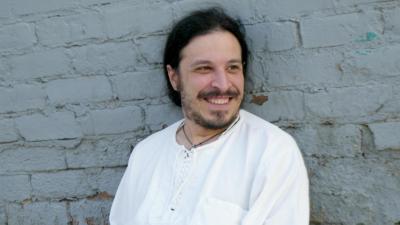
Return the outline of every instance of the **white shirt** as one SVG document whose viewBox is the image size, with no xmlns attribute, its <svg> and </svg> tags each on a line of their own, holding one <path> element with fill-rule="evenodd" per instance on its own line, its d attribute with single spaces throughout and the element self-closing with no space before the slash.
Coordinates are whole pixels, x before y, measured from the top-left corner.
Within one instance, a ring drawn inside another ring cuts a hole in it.
<svg viewBox="0 0 400 225">
<path fill-rule="evenodd" d="M 300 152 L 292 137 L 276 126 L 244 110 L 240 110 L 240 119 L 236 124 L 221 135 L 217 140 L 188 151 L 176 142 L 176 132 L 182 120 L 148 137 L 137 145 L 131 155 L 127 168 L 116 193 L 110 215 L 110 225 L 269 225 L 309 225 L 309 200 L 307 172 Z"/>
</svg>

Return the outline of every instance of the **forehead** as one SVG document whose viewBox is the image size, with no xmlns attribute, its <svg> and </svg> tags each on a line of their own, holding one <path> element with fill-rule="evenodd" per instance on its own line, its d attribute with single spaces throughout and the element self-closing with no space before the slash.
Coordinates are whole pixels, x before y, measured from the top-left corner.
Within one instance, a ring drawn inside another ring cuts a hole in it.
<svg viewBox="0 0 400 225">
<path fill-rule="evenodd" d="M 240 44 L 234 35 L 229 32 L 225 31 L 213 31 L 213 32 L 198 36 L 194 37 L 181 51 L 181 62 L 185 61 L 190 63 L 194 61 L 202 60 L 219 62 L 237 60 L 241 60 L 241 48 Z"/>
</svg>

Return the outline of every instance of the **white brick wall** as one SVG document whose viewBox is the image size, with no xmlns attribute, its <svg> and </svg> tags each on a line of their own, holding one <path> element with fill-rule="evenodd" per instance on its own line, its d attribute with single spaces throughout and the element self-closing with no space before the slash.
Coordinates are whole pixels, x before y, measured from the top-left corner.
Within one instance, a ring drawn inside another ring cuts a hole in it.
<svg viewBox="0 0 400 225">
<path fill-rule="evenodd" d="M 143 126 L 143 122 L 141 109 L 136 106 L 129 106 L 116 109 L 111 109 L 97 110 L 91 111 L 89 117 L 84 119 L 81 124 L 85 134 L 90 135 L 115 134 L 122 133 L 130 131 L 134 131 L 139 128 Z"/>
<path fill-rule="evenodd" d="M 112 73 L 118 73 L 133 70 L 137 56 L 133 43 L 128 42 L 109 43 L 98 45 L 90 45 L 71 49 L 71 54 L 73 58 L 72 63 L 74 69 L 80 73 L 85 74 L 95 74 L 93 75 Z"/>
<path fill-rule="evenodd" d="M 3 143 L 17 141 L 18 139 L 18 135 L 14 127 L 14 121 L 10 119 L 3 119 L 5 120 L 0 120 L 0 130 L 3 132 L 0 132 L 0 143 Z"/>
<path fill-rule="evenodd" d="M 69 170 L 67 171 L 61 171 L 45 173 L 37 173 L 33 174 L 31 179 L 32 189 L 33 189 L 32 194 L 37 198 L 56 198 L 60 199 L 67 198 L 73 196 L 78 197 L 92 195 L 96 193 L 89 184 L 85 171 L 81 170 Z"/>
<path fill-rule="evenodd" d="M 24 200 L 29 199 L 31 196 L 31 192 L 32 192 L 30 184 L 30 179 L 28 175 L 3 175 L 5 176 L 0 176 L 0 181 L 2 194 L 0 197 L 0 201 L 5 202 L 3 201 L 11 202 L 18 201 L 20 202 Z"/>
<path fill-rule="evenodd" d="M 71 139 L 78 138 L 82 137 L 82 132 L 75 119 L 73 114 L 69 112 L 57 112 L 46 116 L 38 114 L 23 116 L 16 119 L 16 126 L 21 135 L 28 141 L 54 140 L 55 139 Z"/>
<path fill-rule="evenodd" d="M 53 203 L 45 202 L 37 202 L 33 203 L 29 203 L 23 206 L 15 204 L 8 206 L 9 217 L 8 220 L 10 224 L 33 224 L 54 225 L 58 225 L 67 224 L 69 220 L 66 207 L 66 203 L 60 202 L 62 203 L 52 202 Z"/>
<path fill-rule="evenodd" d="M 356 41 L 369 32 L 378 33 L 382 33 L 382 25 L 379 20 L 379 13 L 374 11 L 369 12 L 338 15 L 322 18 L 311 18 L 302 20 L 300 24 L 301 28 L 301 34 L 303 42 L 303 47 L 308 48 L 325 47 L 341 45 Z"/>
<path fill-rule="evenodd" d="M 41 77 L 60 75 L 66 74 L 70 72 L 70 61 L 65 53 L 65 49 L 53 49 L 51 50 L 42 50 L 35 52 L 22 55 L 11 56 L 9 59 L 11 69 L 12 79 L 24 80 L 28 80 Z"/>
<path fill-rule="evenodd" d="M 0 164 L 3 166 L 0 168 L 0 172 L 4 173 L 9 172 L 29 172 L 51 170 L 61 170 L 66 169 L 65 155 L 65 151 L 58 151 L 54 149 L 48 148 L 28 148 L 30 149 L 22 148 L 16 149 L 11 149 L 3 151 L 0 160 Z"/>
<path fill-rule="evenodd" d="M 61 104 L 68 103 L 91 102 L 111 100 L 112 98 L 112 92 L 110 83 L 106 77 L 102 76 L 95 76 L 93 77 L 87 77 L 72 79 L 66 79 L 56 80 L 48 82 L 46 90 L 50 103 Z"/>
<path fill-rule="evenodd" d="M 0 88 L 0 103 L 1 107 L 0 109 L 0 113 L 13 112 L 22 111 L 30 109 L 39 109 L 44 107 L 46 103 L 46 95 L 43 89 L 39 86 L 34 85 L 30 85 L 20 84 L 22 85 L 17 85 L 11 88 L 7 87 L 7 88 Z"/>
<path fill-rule="evenodd" d="M 0 47 L 1 51 L 4 51 L 12 49 L 19 49 L 29 47 L 34 45 L 36 41 L 36 39 L 32 25 L 27 23 L 20 23 L 13 25 L 5 26 L 0 29 Z"/>
<path fill-rule="evenodd" d="M 116 93 L 120 100 L 135 100 L 149 98 L 159 98 L 167 94 L 166 88 L 165 90 L 166 82 L 164 76 L 163 71 L 159 70 L 154 71 L 144 72 L 130 72 L 115 76 L 116 77 L 111 78 L 114 85 L 114 89 Z M 144 89 L 142 88 L 143 86 L 152 88 Z"/>
<path fill-rule="evenodd" d="M 375 145 L 378 150 L 393 149 L 399 149 L 400 147 L 400 141 L 399 134 L 400 126 L 400 122 L 385 122 L 383 123 L 378 123 L 370 124 L 369 126 L 373 134 L 374 140 Z"/>
<path fill-rule="evenodd" d="M 98 13 L 87 13 L 89 14 L 78 15 L 74 15 L 62 17 L 48 18 L 38 21 L 36 25 L 37 34 L 41 44 L 48 46 L 58 46 L 68 44 L 75 43 L 79 41 L 90 39 L 105 39 L 105 31 L 104 26 L 102 22 L 101 17 Z"/>
<path fill-rule="evenodd" d="M 261 23 L 249 26 L 246 27 L 249 39 L 249 43 L 252 48 L 256 51 L 279 51 L 292 49 L 298 45 L 297 34 L 297 27 L 295 23 L 291 22 L 273 22 L 271 23 Z"/>
<path fill-rule="evenodd" d="M 306 94 L 305 99 L 305 104 L 309 111 L 310 115 L 322 118 L 332 118 L 339 117 L 348 118 L 364 116 L 370 115 L 379 110 L 386 101 L 391 98 L 392 94 L 389 86 L 368 86 L 364 87 L 333 88 L 326 91 L 310 94 Z"/>
<path fill-rule="evenodd" d="M 294 136 L 303 152 L 310 176 L 311 188 L 311 225 L 341 224 L 346 225 L 361 224 L 366 225 L 385 224 L 396 225 L 400 223 L 399 171 L 400 135 L 400 5 L 398 0 L 339 0 L 331 1 L 309 0 L 273 0 L 219 0 L 213 3 L 193 0 L 168 1 L 160 0 L 143 1 L 107 0 L 38 0 L 29 2 L 22 0 L 2 0 L 0 10 L 0 225 L 29 225 L 33 224 L 64 225 L 77 224 L 106 225 L 112 200 L 132 149 L 139 140 L 182 118 L 181 109 L 176 107 L 168 100 L 165 81 L 161 66 L 164 41 L 172 23 L 186 12 L 211 5 L 220 4 L 233 15 L 241 18 L 247 31 L 247 37 L 252 54 L 246 86 L 244 108 L 282 127 Z"/>
<path fill-rule="evenodd" d="M 153 33 L 158 32 L 163 30 L 167 30 L 170 23 L 173 19 L 173 14 L 168 4 L 159 4 L 137 5 L 129 3 L 127 4 L 118 4 L 104 9 L 105 24 L 107 31 L 108 36 L 113 38 L 122 36 L 127 35 L 138 36 L 143 35 L 147 33 Z"/>
</svg>

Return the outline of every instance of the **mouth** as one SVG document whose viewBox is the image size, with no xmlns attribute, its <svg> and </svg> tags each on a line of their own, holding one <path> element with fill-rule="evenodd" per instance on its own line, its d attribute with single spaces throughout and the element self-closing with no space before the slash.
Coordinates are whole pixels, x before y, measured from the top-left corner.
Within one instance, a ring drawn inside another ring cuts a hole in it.
<svg viewBox="0 0 400 225">
<path fill-rule="evenodd" d="M 233 97 L 223 96 L 212 96 L 214 97 L 210 97 L 204 98 L 204 100 L 211 104 L 216 105 L 225 105 L 229 103 L 229 102 L 232 98 Z"/>
<path fill-rule="evenodd" d="M 229 90 L 225 92 L 224 93 L 216 89 L 211 90 L 205 91 L 200 93 L 198 97 L 203 100 L 212 105 L 217 106 L 221 106 L 228 105 L 233 99 L 238 97 L 239 95 L 239 91 L 232 89 Z"/>
</svg>

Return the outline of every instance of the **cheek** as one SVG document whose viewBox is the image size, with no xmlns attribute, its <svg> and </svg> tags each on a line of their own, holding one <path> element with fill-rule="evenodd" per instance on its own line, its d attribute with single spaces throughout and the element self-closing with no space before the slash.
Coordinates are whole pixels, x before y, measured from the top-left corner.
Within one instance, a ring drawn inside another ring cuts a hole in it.
<svg viewBox="0 0 400 225">
<path fill-rule="evenodd" d="M 187 86 L 189 91 L 194 92 L 202 90 L 208 87 L 211 83 L 210 79 L 206 76 L 198 76 L 194 75 L 190 81 L 187 81 Z"/>
<path fill-rule="evenodd" d="M 233 78 L 232 82 L 234 85 L 236 87 L 241 90 L 245 89 L 244 88 L 244 77 L 242 76 L 237 77 Z"/>
</svg>

